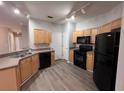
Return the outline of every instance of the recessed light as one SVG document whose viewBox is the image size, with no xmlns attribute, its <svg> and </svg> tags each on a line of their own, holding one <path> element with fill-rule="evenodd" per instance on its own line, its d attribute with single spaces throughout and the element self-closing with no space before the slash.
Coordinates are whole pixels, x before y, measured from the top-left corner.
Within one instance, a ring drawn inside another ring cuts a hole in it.
<svg viewBox="0 0 124 93">
<path fill-rule="evenodd" d="M 20 14 L 20 10 L 16 8 L 14 10 L 15 15 L 16 14 Z"/>
<path fill-rule="evenodd" d="M 28 13 L 26 17 L 27 17 L 28 20 L 30 17 L 30 15 Z"/>
<path fill-rule="evenodd" d="M 0 5 L 3 5 L 3 1 L 0 1 Z"/>
</svg>

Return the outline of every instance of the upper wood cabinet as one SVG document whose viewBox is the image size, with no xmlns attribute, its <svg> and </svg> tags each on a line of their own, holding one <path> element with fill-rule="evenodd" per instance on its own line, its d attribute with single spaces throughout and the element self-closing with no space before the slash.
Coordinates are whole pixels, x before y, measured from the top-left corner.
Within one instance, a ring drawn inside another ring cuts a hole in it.
<svg viewBox="0 0 124 93">
<path fill-rule="evenodd" d="M 51 43 L 52 35 L 52 33 L 48 31 L 40 29 L 34 29 L 34 43 L 36 44 L 40 44 L 44 43 L 48 44 Z"/>
<path fill-rule="evenodd" d="M 34 31 L 34 43 L 37 44 L 44 43 L 44 37 L 45 39 L 44 31 L 36 29 Z"/>
<path fill-rule="evenodd" d="M 101 33 L 111 32 L 111 23 L 107 23 L 109 24 L 106 24 L 102 26 L 101 25 L 100 32 Z"/>
<path fill-rule="evenodd" d="M 51 32 L 46 31 L 45 33 L 45 37 L 44 42 L 45 43 L 49 44 L 51 41 L 52 38 L 51 34 L 52 36 Z"/>
<path fill-rule="evenodd" d="M 75 43 L 77 42 L 77 37 L 83 36 L 83 31 L 76 31 L 74 32 L 73 33 L 72 38 L 72 42 Z"/>
<path fill-rule="evenodd" d="M 95 38 L 98 33 L 98 28 L 94 28 L 92 29 L 91 30 L 91 43 L 95 43 Z"/>
<path fill-rule="evenodd" d="M 121 25 L 122 19 L 120 18 L 118 19 L 117 19 L 113 21 L 112 20 L 112 24 L 111 28 L 113 29 L 121 27 Z"/>
<path fill-rule="evenodd" d="M 88 29 L 83 31 L 83 36 L 90 36 L 91 34 L 91 29 Z"/>
</svg>

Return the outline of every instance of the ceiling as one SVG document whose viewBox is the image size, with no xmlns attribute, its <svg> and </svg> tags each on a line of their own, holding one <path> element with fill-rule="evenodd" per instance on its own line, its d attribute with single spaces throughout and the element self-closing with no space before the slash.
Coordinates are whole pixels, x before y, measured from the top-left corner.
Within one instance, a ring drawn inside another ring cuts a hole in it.
<svg viewBox="0 0 124 93">
<path fill-rule="evenodd" d="M 10 27 L 14 27 L 16 29 L 20 28 L 23 25 L 27 25 L 28 23 L 28 19 L 26 17 L 27 14 L 30 14 L 30 17 L 33 18 L 40 20 L 42 20 L 50 22 L 54 22 L 58 23 L 65 19 L 65 17 L 73 11 L 77 10 L 78 9 L 88 2 L 84 1 L 5 1 L 3 6 L 0 6 L 0 23 L 2 23 L 4 25 L 9 25 Z M 109 11 L 114 7 L 120 3 L 122 2 L 112 1 L 105 1 L 101 2 L 97 1 L 89 1 L 90 5 L 89 6 L 85 8 L 86 13 L 84 16 L 80 11 L 76 14 L 77 20 L 85 20 L 94 16 L 96 16 L 100 14 L 102 14 Z M 19 9 L 21 11 L 21 15 L 15 15 L 13 12 L 13 10 L 15 7 Z M 52 16 L 53 18 L 54 19 L 50 19 L 46 16 Z"/>
</svg>

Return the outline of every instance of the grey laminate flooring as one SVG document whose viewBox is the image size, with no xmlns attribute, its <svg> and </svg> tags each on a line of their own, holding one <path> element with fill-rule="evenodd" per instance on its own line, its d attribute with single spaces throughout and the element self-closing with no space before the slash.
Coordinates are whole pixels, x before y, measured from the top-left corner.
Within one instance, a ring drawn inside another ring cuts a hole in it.
<svg viewBox="0 0 124 93">
<path fill-rule="evenodd" d="M 38 72 L 35 76 L 30 79 L 22 88 L 23 91 L 94 91 L 98 90 L 93 81 L 92 74 L 92 73 L 82 69 L 74 65 L 66 63 L 67 62 L 57 62 L 57 64 L 53 65 L 50 67 Z"/>
</svg>

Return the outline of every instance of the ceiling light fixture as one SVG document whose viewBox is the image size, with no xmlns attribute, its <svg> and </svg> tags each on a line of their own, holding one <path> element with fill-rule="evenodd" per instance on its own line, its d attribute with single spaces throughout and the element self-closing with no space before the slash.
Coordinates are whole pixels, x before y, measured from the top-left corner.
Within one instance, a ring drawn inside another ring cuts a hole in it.
<svg viewBox="0 0 124 93">
<path fill-rule="evenodd" d="M 75 16 L 73 14 L 71 17 L 72 20 L 75 20 Z"/>
<path fill-rule="evenodd" d="M 86 11 L 83 9 L 81 9 L 81 12 L 82 14 L 86 14 Z"/>
<path fill-rule="evenodd" d="M 3 5 L 3 1 L 0 1 L 0 5 Z"/>
<path fill-rule="evenodd" d="M 86 11 L 83 9 L 89 6 L 90 4 L 91 3 L 87 3 L 85 4 L 81 7 L 78 9 L 74 11 L 69 15 L 73 16 L 71 15 L 76 15 L 77 13 L 81 11 L 83 14 L 86 14 Z"/>
<path fill-rule="evenodd" d="M 20 10 L 16 8 L 14 10 L 15 15 L 16 14 L 20 14 Z"/>
</svg>

